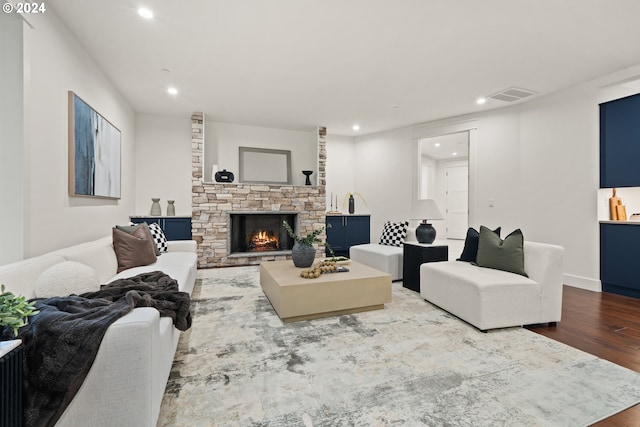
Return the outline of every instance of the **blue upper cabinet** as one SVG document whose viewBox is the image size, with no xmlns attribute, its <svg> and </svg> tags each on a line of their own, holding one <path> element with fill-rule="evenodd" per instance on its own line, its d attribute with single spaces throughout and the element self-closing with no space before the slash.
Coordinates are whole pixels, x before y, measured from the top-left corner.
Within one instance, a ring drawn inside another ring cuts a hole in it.
<svg viewBox="0 0 640 427">
<path fill-rule="evenodd" d="M 600 188 L 640 186 L 640 94 L 600 104 Z"/>
</svg>

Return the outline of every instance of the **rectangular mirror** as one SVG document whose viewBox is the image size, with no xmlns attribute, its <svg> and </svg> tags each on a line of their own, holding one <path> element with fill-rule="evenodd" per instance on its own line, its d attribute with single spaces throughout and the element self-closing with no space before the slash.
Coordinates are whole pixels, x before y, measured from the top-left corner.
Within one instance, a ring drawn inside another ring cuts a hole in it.
<svg viewBox="0 0 640 427">
<path fill-rule="evenodd" d="M 239 182 L 246 183 L 291 184 L 291 151 L 287 150 L 283 150 L 243 147 L 239 147 Z"/>
</svg>

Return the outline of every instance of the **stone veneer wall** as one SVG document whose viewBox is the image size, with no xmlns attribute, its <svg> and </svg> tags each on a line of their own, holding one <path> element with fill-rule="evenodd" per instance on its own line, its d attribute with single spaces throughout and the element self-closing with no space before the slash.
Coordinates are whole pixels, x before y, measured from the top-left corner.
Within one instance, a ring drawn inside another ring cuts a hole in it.
<svg viewBox="0 0 640 427">
<path fill-rule="evenodd" d="M 203 113 L 193 113 L 192 121 L 192 234 L 198 245 L 198 267 L 202 268 L 258 264 L 263 261 L 290 259 L 290 253 L 279 254 L 272 252 L 264 254 L 256 253 L 230 255 L 230 213 L 270 212 L 297 213 L 298 234 L 303 235 L 325 225 L 326 202 L 325 190 L 326 142 L 326 128 L 318 127 L 318 166 L 316 186 L 296 186 L 220 183 L 203 183 L 203 172 L 204 118 Z M 316 254 L 320 257 L 324 255 L 324 246 L 319 246 Z M 319 237 L 324 241 L 326 237 L 324 233 Z"/>
</svg>

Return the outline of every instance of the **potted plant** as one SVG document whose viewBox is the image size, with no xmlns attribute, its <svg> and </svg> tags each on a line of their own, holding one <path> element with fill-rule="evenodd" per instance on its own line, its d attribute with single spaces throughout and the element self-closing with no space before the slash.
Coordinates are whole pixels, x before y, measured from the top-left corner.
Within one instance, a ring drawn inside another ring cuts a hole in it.
<svg viewBox="0 0 640 427">
<path fill-rule="evenodd" d="M 12 329 L 14 338 L 18 335 L 18 329 L 28 324 L 28 317 L 35 315 L 39 313 L 35 308 L 34 302 L 28 302 L 24 296 L 17 296 L 7 290 L 5 293 L 5 286 L 0 284 L 0 330 L 8 325 Z"/>
<path fill-rule="evenodd" d="M 324 227 L 320 228 L 308 233 L 306 236 L 302 237 L 296 235 L 290 225 L 285 221 L 282 222 L 289 235 L 295 242 L 292 251 L 292 259 L 295 266 L 301 268 L 308 268 L 313 264 L 315 257 L 315 248 L 313 247 L 313 243 L 323 243 L 318 237 L 324 230 Z"/>
</svg>

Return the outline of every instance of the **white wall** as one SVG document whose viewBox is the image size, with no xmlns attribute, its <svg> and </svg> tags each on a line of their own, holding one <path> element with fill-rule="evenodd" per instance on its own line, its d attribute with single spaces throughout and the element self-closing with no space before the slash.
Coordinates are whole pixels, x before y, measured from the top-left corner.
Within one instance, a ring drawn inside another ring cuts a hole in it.
<svg viewBox="0 0 640 427">
<path fill-rule="evenodd" d="M 0 210 L 0 265 L 22 259 L 23 249 L 23 234 L 24 200 L 23 196 L 24 182 L 24 176 L 23 113 L 24 104 L 23 99 L 23 23 L 21 17 L 17 14 L 3 14 L 0 17 L 0 86 L 0 199 L 2 203 Z"/>
<path fill-rule="evenodd" d="M 408 165 L 415 161 L 417 151 L 411 148 L 417 143 L 415 136 L 425 129 L 452 126 L 458 123 L 475 121 L 476 141 L 470 151 L 471 183 L 474 201 L 470 205 L 471 226 L 485 225 L 491 227 L 502 226 L 504 236 L 518 227 L 522 229 L 525 239 L 559 244 L 565 247 L 565 284 L 600 291 L 599 272 L 599 242 L 598 205 L 604 203 L 598 196 L 599 168 L 598 160 L 599 146 L 598 103 L 631 94 L 608 86 L 640 74 L 638 66 L 516 106 L 448 119 L 356 138 L 356 189 L 367 196 L 372 210 L 372 238 L 385 219 L 407 217 L 414 196 L 410 190 L 418 180 L 415 167 L 412 174 Z M 495 200 L 494 207 L 489 207 L 489 199 Z"/>
<path fill-rule="evenodd" d="M 252 126 L 205 121 L 205 160 L 204 173 L 206 182 L 212 182 L 211 167 L 214 163 L 218 165 L 220 170 L 226 169 L 234 173 L 235 177 L 234 182 L 239 182 L 239 147 L 265 148 L 291 151 L 291 169 L 292 185 L 304 185 L 306 179 L 301 170 L 311 170 L 315 172 L 310 176 L 311 183 L 316 185 L 318 168 L 317 149 L 318 139 L 317 128 L 307 131 L 299 131 Z"/>
<path fill-rule="evenodd" d="M 126 221 L 133 209 L 135 197 L 134 172 L 136 162 L 134 114 L 131 108 L 103 74 L 87 53 L 59 20 L 52 9 L 48 8 L 46 14 L 28 16 L 33 28 L 25 27 L 25 65 L 28 77 L 25 82 L 25 151 L 27 159 L 24 196 L 26 200 L 24 232 L 25 257 L 35 256 L 55 249 L 109 235 L 114 224 Z M 72 197 L 68 196 L 68 93 L 71 89 L 121 131 L 122 157 L 121 177 L 122 187 L 121 200 L 112 200 Z"/>
<path fill-rule="evenodd" d="M 326 150 L 327 154 L 326 171 L 326 202 L 327 210 L 330 210 L 333 202 L 333 209 L 344 213 L 348 213 L 348 205 L 343 205 L 345 194 L 356 192 L 355 177 L 356 163 L 354 138 L 346 136 L 330 135 L 326 135 Z M 362 209 L 357 209 L 355 213 L 367 213 L 363 210 L 366 208 L 361 200 L 356 200 L 356 207 Z"/>
<path fill-rule="evenodd" d="M 372 213 L 371 218 L 371 241 L 378 241 L 385 221 L 389 220 L 394 221 L 411 218 L 413 206 L 414 184 L 417 177 L 415 171 L 419 162 L 416 158 L 418 151 L 412 140 L 412 134 L 410 128 L 403 128 L 372 135 L 356 137 L 355 150 L 355 191 L 359 192 L 365 199 L 368 205 L 367 210 Z M 359 213 L 358 202 L 356 200 L 356 213 Z"/>
<path fill-rule="evenodd" d="M 151 207 L 151 197 L 159 197 L 162 213 L 166 215 L 167 200 L 175 200 L 176 216 L 191 216 L 191 176 L 192 154 L 191 131 L 191 117 L 180 118 L 152 115 L 136 114 L 136 153 L 137 165 L 135 173 L 136 193 L 134 215 L 149 215 Z"/>
</svg>

